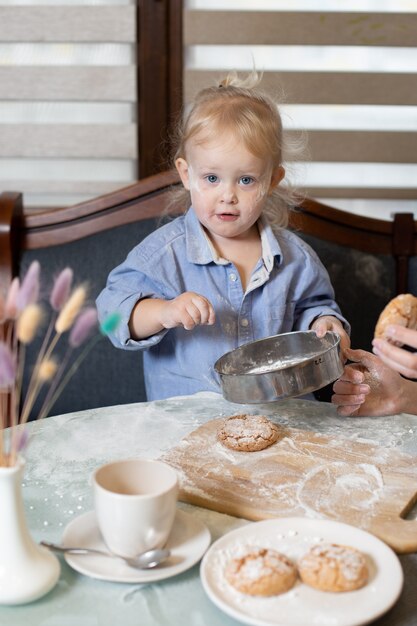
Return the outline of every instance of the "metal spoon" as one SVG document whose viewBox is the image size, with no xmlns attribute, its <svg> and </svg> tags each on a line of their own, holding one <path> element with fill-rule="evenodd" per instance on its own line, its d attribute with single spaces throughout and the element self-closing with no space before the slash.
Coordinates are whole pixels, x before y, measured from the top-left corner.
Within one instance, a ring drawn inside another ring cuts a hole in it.
<svg viewBox="0 0 417 626">
<path fill-rule="evenodd" d="M 149 550 L 132 558 L 124 557 L 100 550 L 90 548 L 65 546 L 60 545 L 44 541 L 41 541 L 40 544 L 54 551 L 66 553 L 82 555 L 89 554 L 98 554 L 103 556 L 120 558 L 130 565 L 132 567 L 139 569 L 148 569 L 156 567 L 170 556 L 170 550 L 166 549 L 155 549 Z"/>
</svg>

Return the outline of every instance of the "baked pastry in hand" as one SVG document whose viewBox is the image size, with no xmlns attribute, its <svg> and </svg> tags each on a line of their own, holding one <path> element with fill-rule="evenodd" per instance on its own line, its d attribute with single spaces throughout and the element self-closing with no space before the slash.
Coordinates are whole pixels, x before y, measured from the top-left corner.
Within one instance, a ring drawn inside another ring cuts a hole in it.
<svg viewBox="0 0 417 626">
<path fill-rule="evenodd" d="M 385 336 L 385 332 L 388 325 L 397 324 L 408 328 L 415 329 L 417 328 L 417 298 L 411 294 L 401 294 L 390 301 L 380 315 L 375 328 L 375 338 L 380 338 L 389 339 Z M 395 341 L 396 345 L 401 345 L 401 343 Z"/>
</svg>

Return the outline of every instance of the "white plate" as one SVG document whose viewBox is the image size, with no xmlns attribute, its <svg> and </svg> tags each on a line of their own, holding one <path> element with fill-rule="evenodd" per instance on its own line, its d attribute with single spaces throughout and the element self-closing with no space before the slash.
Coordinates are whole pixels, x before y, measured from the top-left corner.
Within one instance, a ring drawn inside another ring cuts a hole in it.
<svg viewBox="0 0 417 626">
<path fill-rule="evenodd" d="M 156 568 L 147 570 L 139 570 L 131 567 L 121 559 L 97 555 L 83 555 L 65 554 L 65 559 L 70 566 L 79 572 L 91 577 L 115 582 L 138 583 L 147 583 L 165 579 L 176 575 L 187 570 L 197 563 L 207 549 L 210 543 L 210 532 L 202 522 L 191 515 L 178 509 L 175 518 L 173 528 L 166 546 L 171 550 L 171 555 L 168 560 Z M 94 548 L 107 551 L 96 522 L 95 512 L 91 511 L 80 516 L 70 522 L 64 530 L 62 541 L 63 545 Z"/>
<path fill-rule="evenodd" d="M 256 626 L 358 626 L 368 623 L 384 613 L 393 605 L 400 595 L 403 583 L 403 572 L 397 556 L 387 545 L 373 535 L 355 527 L 334 521 L 299 518 L 281 518 L 253 523 L 228 533 L 216 541 L 205 554 L 200 569 L 203 586 L 210 599 L 224 612 L 242 622 Z M 357 548 L 366 555 L 370 572 L 370 580 L 363 588 L 352 592 L 332 593 L 315 590 L 299 581 L 289 592 L 268 598 L 248 596 L 237 591 L 224 579 L 225 564 L 247 545 L 277 549 L 296 562 L 312 545 L 322 541 L 342 544 Z"/>
</svg>

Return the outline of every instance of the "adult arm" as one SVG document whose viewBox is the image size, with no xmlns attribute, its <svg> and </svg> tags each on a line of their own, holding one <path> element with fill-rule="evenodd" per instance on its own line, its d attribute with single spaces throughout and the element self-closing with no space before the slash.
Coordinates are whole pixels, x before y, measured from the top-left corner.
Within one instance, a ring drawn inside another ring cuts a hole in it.
<svg viewBox="0 0 417 626">
<path fill-rule="evenodd" d="M 383 416 L 401 413 L 408 413 L 417 416 L 417 382 L 405 379 L 398 373 L 390 368 L 376 356 L 363 350 L 346 350 L 345 355 L 352 363 L 346 366 L 342 376 L 333 385 L 334 394 L 331 401 L 337 406 L 338 414 L 344 416 Z"/>
</svg>

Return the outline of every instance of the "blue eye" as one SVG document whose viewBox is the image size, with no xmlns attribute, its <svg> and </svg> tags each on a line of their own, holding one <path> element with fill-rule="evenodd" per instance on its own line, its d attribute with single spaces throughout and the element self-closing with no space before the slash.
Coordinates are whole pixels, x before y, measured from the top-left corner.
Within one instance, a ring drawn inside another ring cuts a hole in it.
<svg viewBox="0 0 417 626">
<path fill-rule="evenodd" d="M 240 182 L 244 185 L 248 185 L 252 183 L 254 179 L 252 177 L 248 176 L 243 176 L 242 178 L 241 176 Z"/>
<path fill-rule="evenodd" d="M 209 183 L 216 183 L 218 181 L 218 177 L 215 175 L 208 175 L 206 178 Z"/>
</svg>

